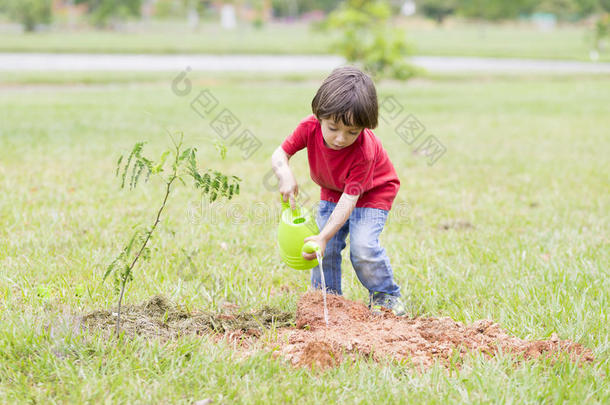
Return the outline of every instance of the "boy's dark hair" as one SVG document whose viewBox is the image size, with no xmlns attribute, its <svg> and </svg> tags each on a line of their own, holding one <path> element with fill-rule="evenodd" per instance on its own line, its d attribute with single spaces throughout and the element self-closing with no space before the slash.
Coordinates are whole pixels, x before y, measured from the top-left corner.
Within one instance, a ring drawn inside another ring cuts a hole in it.
<svg viewBox="0 0 610 405">
<path fill-rule="evenodd" d="M 357 68 L 350 66 L 343 66 L 333 70 L 329 76 L 325 79 L 312 101 L 312 112 L 319 120 L 328 118 L 342 121 L 344 125 L 352 127 L 368 128 L 372 129 L 378 126 L 378 104 L 376 90 L 371 78 Z"/>
</svg>

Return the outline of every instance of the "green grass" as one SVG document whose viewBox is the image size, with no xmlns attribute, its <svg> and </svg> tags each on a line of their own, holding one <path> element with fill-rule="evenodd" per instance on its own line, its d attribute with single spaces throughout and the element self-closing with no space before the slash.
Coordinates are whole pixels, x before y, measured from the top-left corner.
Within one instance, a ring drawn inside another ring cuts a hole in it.
<svg viewBox="0 0 610 405">
<path fill-rule="evenodd" d="M 580 367 L 563 360 L 553 364 L 538 360 L 517 365 L 508 355 L 489 360 L 473 354 L 459 371 L 435 367 L 423 374 L 397 363 L 376 364 L 362 360 L 322 373 L 292 368 L 264 351 L 245 357 L 228 345 L 190 336 L 165 344 L 138 338 L 117 348 L 114 341 L 78 330 L 74 316 L 115 304 L 112 283 L 101 284 L 102 273 L 138 223 L 149 223 L 162 195 L 161 184 L 154 181 L 132 192 L 120 191 L 113 171 L 117 156 L 139 140 L 148 140 L 147 150 L 158 152 L 169 145 L 163 127 L 183 131 L 188 142 L 199 147 L 199 161 L 244 178 L 241 196 L 213 212 L 200 210 L 197 193 L 182 187 L 173 197 L 154 241 L 151 261 L 138 267 L 126 294 L 126 303 L 138 303 L 158 293 L 190 309 L 216 310 L 227 300 L 247 310 L 269 305 L 294 312 L 299 295 L 307 289 L 308 275 L 282 266 L 274 243 L 279 198 L 263 184 L 271 152 L 309 111 L 309 104 L 321 78 L 243 77 L 232 75 L 198 76 L 194 82 L 196 91 L 207 88 L 264 143 L 246 162 L 229 139 L 227 160 L 219 160 L 212 144 L 216 137 L 207 124 L 189 108 L 193 96 L 177 97 L 170 91 L 171 73 L 131 81 L 139 75 L 77 75 L 75 86 L 64 76 L 37 77 L 13 75 L 0 93 L 0 312 L 0 402 L 61 402 L 187 403 L 209 397 L 220 403 L 315 402 L 374 403 L 608 403 L 609 397 L 609 222 L 607 106 L 610 101 L 610 83 L 603 77 L 526 78 L 478 77 L 415 80 L 408 84 L 380 83 L 380 97 L 393 96 L 448 148 L 446 154 L 431 167 L 385 123 L 377 130 L 403 182 L 398 199 L 382 238 L 404 293 L 420 306 L 423 313 L 468 322 L 490 317 L 516 336 L 531 339 L 547 338 L 553 333 L 592 348 L 598 362 Z M 355 278 L 345 251 L 343 287 L 347 298 L 364 301 L 367 293 Z M 318 190 L 309 178 L 304 152 L 291 163 L 303 190 L 315 198 Z M 455 220 L 470 221 L 473 229 L 444 231 L 437 225 Z M 182 248 L 195 253 L 196 271 L 184 270 Z M 89 85 L 81 78 L 96 78 Z"/>
<path fill-rule="evenodd" d="M 593 40 L 592 30 L 579 26 L 560 27 L 552 31 L 540 31 L 532 27 L 477 24 L 459 25 L 445 28 L 408 30 L 409 36 L 416 47 L 418 54 L 430 55 L 516 58 L 582 60 L 587 61 L 591 60 L 589 54 Z M 600 61 L 610 61 L 610 52 L 605 51 L 600 54 Z"/>
<path fill-rule="evenodd" d="M 161 30 L 153 28 L 135 32 L 85 30 L 81 32 L 57 31 L 30 34 L 8 33 L 0 36 L 0 51 L 9 52 L 33 52 L 37 51 L 54 52 L 132 53 L 201 53 L 224 54 L 239 53 L 254 54 L 261 53 L 280 54 L 301 53 L 306 54 L 327 52 L 328 35 L 310 30 L 308 26 L 300 24 L 288 25 L 280 24 L 267 26 L 263 29 L 257 29 L 251 26 L 241 26 L 234 30 L 222 30 L 217 24 L 204 24 L 196 31 L 187 30 L 183 26 L 165 27 Z"/>
<path fill-rule="evenodd" d="M 105 53 L 201 53 L 224 54 L 238 53 L 243 54 L 313 54 L 338 53 L 332 47 L 332 35 L 313 30 L 303 24 L 270 24 L 261 29 L 256 29 L 250 26 L 243 26 L 233 31 L 223 31 L 216 24 L 206 23 L 196 32 L 187 30 L 183 25 L 152 25 L 131 33 L 87 30 L 78 32 L 58 31 L 30 34 L 5 33 L 0 38 L 0 52 L 82 52 Z M 582 26 L 563 26 L 547 33 L 525 25 L 501 25 L 456 23 L 443 27 L 430 27 L 407 20 L 403 24 L 407 32 L 407 39 L 413 45 L 416 54 L 425 55 L 499 57 L 588 60 L 592 42 L 592 30 Z M 600 56 L 601 61 L 610 61 L 610 53 L 606 50 Z"/>
</svg>

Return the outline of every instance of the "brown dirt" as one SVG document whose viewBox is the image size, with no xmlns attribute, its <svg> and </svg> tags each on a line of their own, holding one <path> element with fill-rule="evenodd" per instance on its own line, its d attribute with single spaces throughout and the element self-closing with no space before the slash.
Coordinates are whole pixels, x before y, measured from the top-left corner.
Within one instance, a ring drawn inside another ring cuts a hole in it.
<svg viewBox="0 0 610 405">
<path fill-rule="evenodd" d="M 281 329 L 276 344 L 278 353 L 288 359 L 295 365 L 329 367 L 341 362 L 346 355 L 361 355 L 375 360 L 388 359 L 409 361 L 417 366 L 428 367 L 438 361 L 447 365 L 456 354 L 461 360 L 468 352 L 479 351 L 490 357 L 499 352 L 510 352 L 527 359 L 546 357 L 554 358 L 562 354 L 568 355 L 571 360 L 590 362 L 594 360 L 592 352 L 579 344 L 552 336 L 550 340 L 526 341 L 510 335 L 491 320 L 480 320 L 466 326 L 449 318 L 399 318 L 388 312 L 381 315 L 372 315 L 366 306 L 331 294 L 327 296 L 329 315 L 329 327 L 324 324 L 322 294 L 318 292 L 308 292 L 300 300 L 297 311 L 296 329 Z"/>
<path fill-rule="evenodd" d="M 461 361 L 470 352 L 480 352 L 491 358 L 499 352 L 512 353 L 522 359 L 555 358 L 565 354 L 573 361 L 594 362 L 592 351 L 572 341 L 558 339 L 555 333 L 549 340 L 529 341 L 511 336 L 491 320 L 479 320 L 468 326 L 448 318 L 399 318 L 388 312 L 374 316 L 364 304 L 351 301 L 333 294 L 327 295 L 329 322 L 328 328 L 323 320 L 323 299 L 320 291 L 310 291 L 303 295 L 298 304 L 295 329 L 292 314 L 268 308 L 248 313 L 238 313 L 236 306 L 224 306 L 225 313 L 196 312 L 190 313 L 170 303 L 164 297 L 156 296 L 139 306 L 125 306 L 122 312 L 122 330 L 128 338 L 136 335 L 167 340 L 186 335 L 216 334 L 216 339 L 225 339 L 250 352 L 261 348 L 260 342 L 274 353 L 288 360 L 294 365 L 323 369 L 336 366 L 346 359 L 361 356 L 377 361 L 385 359 L 409 362 L 424 369 L 438 362 L 447 365 Z M 117 315 L 109 311 L 96 311 L 81 317 L 81 324 L 87 328 L 113 334 Z M 257 339 L 273 324 L 276 329 L 275 340 Z"/>
<path fill-rule="evenodd" d="M 123 307 L 121 313 L 121 331 L 130 338 L 136 335 L 148 337 L 156 337 L 166 340 L 176 338 L 180 336 L 192 334 L 196 335 L 218 333 L 226 335 L 234 340 L 240 339 L 246 336 L 258 337 L 264 329 L 269 328 L 273 324 L 277 327 L 286 327 L 293 324 L 293 314 L 266 307 L 255 312 L 247 313 L 236 313 L 237 307 L 230 305 L 225 305 L 225 313 L 198 312 L 190 313 L 171 303 L 165 298 L 161 296 L 156 296 L 141 305 Z M 103 310 L 90 313 L 81 318 L 81 322 L 87 329 L 100 330 L 105 333 L 114 333 L 116 321 L 116 312 Z"/>
</svg>

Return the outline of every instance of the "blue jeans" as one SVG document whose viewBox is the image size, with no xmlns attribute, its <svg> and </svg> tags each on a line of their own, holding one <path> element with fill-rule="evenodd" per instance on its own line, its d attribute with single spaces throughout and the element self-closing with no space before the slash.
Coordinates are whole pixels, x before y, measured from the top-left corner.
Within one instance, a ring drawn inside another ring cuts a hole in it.
<svg viewBox="0 0 610 405">
<path fill-rule="evenodd" d="M 371 295 L 376 292 L 400 297 L 400 287 L 393 281 L 393 272 L 384 248 L 380 246 L 378 238 L 386 222 L 388 211 L 374 208 L 356 207 L 346 222 L 328 242 L 323 260 L 323 265 L 326 287 L 328 292 L 341 295 L 341 264 L 342 260 L 341 253 L 346 246 L 345 240 L 349 232 L 350 238 L 350 257 L 352 265 L 360 282 L 366 287 Z M 319 207 L 316 220 L 321 231 L 325 225 L 337 204 L 321 200 Z M 321 289 L 320 267 L 316 266 L 311 272 L 311 287 Z"/>
</svg>

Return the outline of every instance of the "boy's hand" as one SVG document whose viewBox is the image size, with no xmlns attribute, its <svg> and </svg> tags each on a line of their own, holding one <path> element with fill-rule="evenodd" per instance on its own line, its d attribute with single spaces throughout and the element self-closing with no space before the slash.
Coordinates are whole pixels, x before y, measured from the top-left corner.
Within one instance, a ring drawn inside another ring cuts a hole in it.
<svg viewBox="0 0 610 405">
<path fill-rule="evenodd" d="M 321 257 L 322 256 L 324 256 L 327 241 L 323 236 L 319 235 L 313 235 L 315 236 L 308 237 L 304 239 L 304 242 L 307 242 L 312 241 L 317 244 L 320 248 Z M 312 260 L 317 258 L 317 256 L 315 252 L 313 253 L 302 253 L 302 256 L 307 260 Z"/>
<path fill-rule="evenodd" d="M 346 222 L 350 216 L 357 202 L 359 195 L 352 195 L 343 193 L 326 224 L 319 234 L 314 236 L 303 239 L 305 242 L 312 241 L 319 245 L 322 256 L 324 255 L 327 242 L 331 239 Z M 307 254 L 303 252 L 303 257 L 308 260 L 316 258 L 315 253 Z"/>
<path fill-rule="evenodd" d="M 284 176 L 280 177 L 279 182 L 279 191 L 282 196 L 282 200 L 290 202 L 291 209 L 295 210 L 296 206 L 295 199 L 298 194 L 298 185 L 291 171 Z"/>
<path fill-rule="evenodd" d="M 279 191 L 282 196 L 282 200 L 289 202 L 292 210 L 296 209 L 295 198 L 298 194 L 298 186 L 295 178 L 290 168 L 288 163 L 290 156 L 279 146 L 274 152 L 271 159 L 273 169 L 279 181 Z"/>
</svg>

